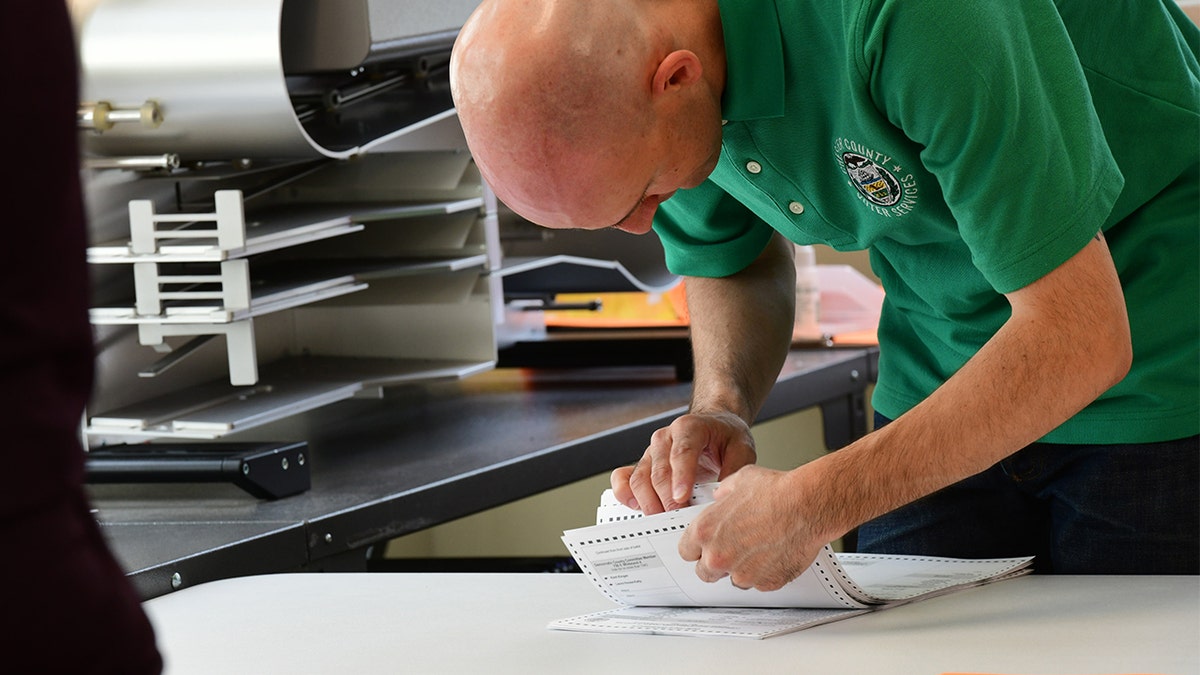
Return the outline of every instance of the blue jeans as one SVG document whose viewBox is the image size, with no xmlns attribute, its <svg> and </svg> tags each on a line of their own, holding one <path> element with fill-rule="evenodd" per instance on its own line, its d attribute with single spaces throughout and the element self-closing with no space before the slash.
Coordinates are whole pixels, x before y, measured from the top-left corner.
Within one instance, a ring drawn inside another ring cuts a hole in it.
<svg viewBox="0 0 1200 675">
<path fill-rule="evenodd" d="M 1159 443 L 1122 445 L 1032 444 L 985 471 L 862 525 L 858 532 L 858 551 L 970 558 L 1035 556 L 1034 567 L 1040 573 L 1077 574 L 1200 574 L 1200 436 Z M 876 414 L 877 427 L 890 421 Z"/>
</svg>

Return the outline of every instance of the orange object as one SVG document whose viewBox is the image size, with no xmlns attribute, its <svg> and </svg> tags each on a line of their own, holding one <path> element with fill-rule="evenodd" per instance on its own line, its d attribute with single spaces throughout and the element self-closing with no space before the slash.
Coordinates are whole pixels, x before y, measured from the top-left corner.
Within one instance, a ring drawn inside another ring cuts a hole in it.
<svg viewBox="0 0 1200 675">
<path fill-rule="evenodd" d="M 681 282 L 665 293 L 655 294 L 640 292 L 619 292 L 592 294 L 584 293 L 558 294 L 554 300 L 561 303 L 577 303 L 600 302 L 600 307 L 595 310 L 548 310 L 544 312 L 546 327 L 569 328 L 650 328 L 687 326 L 689 321 L 684 286 Z"/>
</svg>

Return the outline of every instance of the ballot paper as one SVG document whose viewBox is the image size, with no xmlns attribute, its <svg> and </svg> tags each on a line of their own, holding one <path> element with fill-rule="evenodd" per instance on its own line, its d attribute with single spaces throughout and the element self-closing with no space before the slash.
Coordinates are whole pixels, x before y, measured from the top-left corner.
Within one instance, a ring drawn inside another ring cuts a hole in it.
<svg viewBox="0 0 1200 675">
<path fill-rule="evenodd" d="M 827 544 L 807 570 L 781 589 L 767 592 L 735 588 L 727 577 L 714 583 L 702 582 L 694 572 L 695 563 L 681 559 L 676 548 L 683 531 L 696 515 L 711 504 L 714 484 L 696 486 L 690 507 L 647 517 L 618 503 L 608 489 L 601 498 L 596 525 L 565 531 L 562 539 L 583 572 L 601 593 L 619 605 L 614 609 L 552 622 L 548 627 L 560 630 L 764 638 L 1029 573 L 1032 557 L 993 559 L 960 559 L 899 555 L 837 553 Z"/>
</svg>

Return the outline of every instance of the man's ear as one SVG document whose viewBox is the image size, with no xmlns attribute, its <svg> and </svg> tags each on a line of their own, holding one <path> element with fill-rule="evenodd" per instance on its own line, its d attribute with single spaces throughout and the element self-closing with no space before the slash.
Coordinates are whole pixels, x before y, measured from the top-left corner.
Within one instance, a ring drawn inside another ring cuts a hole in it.
<svg viewBox="0 0 1200 675">
<path fill-rule="evenodd" d="M 666 55 L 660 63 L 656 71 L 652 82 L 654 95 L 665 93 L 689 86 L 701 80 L 702 68 L 699 58 L 694 52 L 687 50 L 676 50 Z"/>
</svg>

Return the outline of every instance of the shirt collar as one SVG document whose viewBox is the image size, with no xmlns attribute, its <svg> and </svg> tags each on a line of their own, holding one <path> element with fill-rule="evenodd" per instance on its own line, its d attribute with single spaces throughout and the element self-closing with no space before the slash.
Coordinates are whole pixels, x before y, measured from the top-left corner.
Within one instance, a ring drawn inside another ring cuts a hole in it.
<svg viewBox="0 0 1200 675">
<path fill-rule="evenodd" d="M 724 36 L 726 60 L 726 76 L 722 101 L 723 118 L 730 121 L 739 121 L 783 116 L 784 112 L 784 74 L 782 42 L 778 17 L 774 0 L 718 0 Z"/>
</svg>

